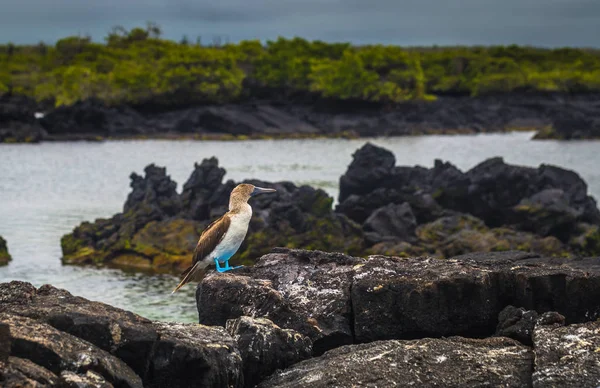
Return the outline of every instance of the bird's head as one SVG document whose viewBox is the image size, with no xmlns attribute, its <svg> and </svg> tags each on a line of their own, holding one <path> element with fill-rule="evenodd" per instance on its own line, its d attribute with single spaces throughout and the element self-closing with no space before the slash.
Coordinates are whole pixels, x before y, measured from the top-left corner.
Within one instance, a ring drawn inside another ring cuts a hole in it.
<svg viewBox="0 0 600 388">
<path fill-rule="evenodd" d="M 271 188 L 263 188 L 255 186 L 251 184 L 247 184 L 243 183 L 236 186 L 232 191 L 230 197 L 230 208 L 235 203 L 245 203 L 252 197 L 259 194 L 272 192 L 276 192 L 276 190 Z"/>
</svg>

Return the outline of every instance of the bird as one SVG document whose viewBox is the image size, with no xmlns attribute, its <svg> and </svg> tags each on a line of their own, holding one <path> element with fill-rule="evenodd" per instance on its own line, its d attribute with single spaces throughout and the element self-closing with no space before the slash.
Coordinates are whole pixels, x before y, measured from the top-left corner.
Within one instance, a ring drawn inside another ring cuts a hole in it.
<svg viewBox="0 0 600 388">
<path fill-rule="evenodd" d="M 217 272 L 225 272 L 239 267 L 231 267 L 228 261 L 237 251 L 245 238 L 252 215 L 252 208 L 248 202 L 251 197 L 259 194 L 276 192 L 276 189 L 258 187 L 251 184 L 243 183 L 236 186 L 232 191 L 230 195 L 228 211 L 222 216 L 211 223 L 201 234 L 192 256 L 192 265 L 181 274 L 183 278 L 174 290 L 172 294 L 188 283 L 197 272 L 205 268 L 213 262 L 215 263 Z M 220 263 L 224 263 L 224 267 L 220 267 Z"/>
</svg>

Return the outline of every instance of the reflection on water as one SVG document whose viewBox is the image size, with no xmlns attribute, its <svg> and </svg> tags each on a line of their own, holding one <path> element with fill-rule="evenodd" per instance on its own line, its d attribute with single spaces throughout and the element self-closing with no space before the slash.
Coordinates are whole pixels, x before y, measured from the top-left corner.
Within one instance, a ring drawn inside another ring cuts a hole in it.
<svg viewBox="0 0 600 388">
<path fill-rule="evenodd" d="M 367 141 L 386 147 L 395 153 L 398 164 L 432 166 L 435 159 L 449 160 L 465 171 L 490 156 L 503 156 L 508 163 L 536 166 L 543 162 L 577 170 L 588 183 L 591 193 L 600 198 L 600 142 L 586 141 L 574 142 L 530 141 L 531 133 L 479 135 L 411 137 L 350 140 L 343 139 L 234 141 L 230 142 L 201 141 L 120 141 L 93 143 L 86 142 L 0 145 L 0 234 L 6 238 L 14 260 L 8 266 L 0 268 L 0 281 L 23 280 L 38 286 L 47 283 L 66 289 L 75 294 L 131 310 L 153 319 L 194 322 L 197 316 L 194 298 L 195 287 L 189 284 L 174 295 L 169 294 L 179 280 L 172 275 L 148 275 L 114 270 L 60 265 L 60 237 L 84 220 L 91 221 L 99 217 L 108 217 L 121 210 L 129 189 L 129 176 L 131 172 L 143 173 L 143 169 L 149 162 L 165 167 L 180 189 L 191 173 L 194 163 L 215 155 L 227 172 L 226 179 L 240 180 L 250 178 L 272 181 L 286 180 L 322 188 L 333 196 L 337 196 L 339 178 L 351 161 L 352 153 Z"/>
</svg>

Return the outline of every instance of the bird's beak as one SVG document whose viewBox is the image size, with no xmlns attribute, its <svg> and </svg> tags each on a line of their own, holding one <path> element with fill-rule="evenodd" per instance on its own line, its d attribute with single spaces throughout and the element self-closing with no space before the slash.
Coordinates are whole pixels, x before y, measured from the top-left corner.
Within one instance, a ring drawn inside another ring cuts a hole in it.
<svg viewBox="0 0 600 388">
<path fill-rule="evenodd" d="M 251 196 L 254 196 L 259 194 L 272 192 L 276 192 L 276 190 L 271 188 L 267 188 L 255 187 L 251 194 Z"/>
</svg>

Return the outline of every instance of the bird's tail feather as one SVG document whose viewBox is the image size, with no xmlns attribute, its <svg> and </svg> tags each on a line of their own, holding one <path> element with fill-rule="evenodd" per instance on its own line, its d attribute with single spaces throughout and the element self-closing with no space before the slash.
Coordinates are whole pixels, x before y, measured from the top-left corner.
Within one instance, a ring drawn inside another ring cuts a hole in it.
<svg viewBox="0 0 600 388">
<path fill-rule="evenodd" d="M 199 261 L 185 270 L 181 275 L 183 278 L 176 288 L 172 291 L 172 294 L 179 290 L 182 287 L 187 283 L 188 283 L 193 276 L 197 270 L 201 268 L 200 264 L 202 263 Z"/>
</svg>

